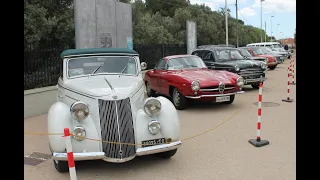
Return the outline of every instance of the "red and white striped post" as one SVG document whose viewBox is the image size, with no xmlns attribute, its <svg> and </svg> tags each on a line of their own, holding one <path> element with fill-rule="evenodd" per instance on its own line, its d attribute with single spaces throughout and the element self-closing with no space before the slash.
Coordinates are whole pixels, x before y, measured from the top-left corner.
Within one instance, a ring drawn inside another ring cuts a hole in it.
<svg viewBox="0 0 320 180">
<path fill-rule="evenodd" d="M 289 84 L 294 85 L 296 85 L 295 80 L 295 73 L 294 66 L 295 68 L 294 63 L 295 63 L 293 59 L 292 58 L 291 70 L 292 82 Z"/>
<path fill-rule="evenodd" d="M 290 58 L 290 62 L 289 66 L 290 76 L 292 76 L 292 67 L 293 61 L 291 56 Z"/>
<path fill-rule="evenodd" d="M 71 138 L 70 132 L 69 128 L 64 128 L 64 133 L 66 144 L 67 156 L 68 160 L 69 172 L 70 176 L 70 180 L 77 180 L 76 173 L 74 158 L 72 149 Z"/>
<path fill-rule="evenodd" d="M 290 99 L 290 76 L 289 67 L 288 69 L 288 75 L 287 90 L 287 98 L 282 100 L 282 101 L 287 102 L 293 102 L 293 99 Z"/>
<path fill-rule="evenodd" d="M 257 131 L 257 135 L 256 139 L 250 139 L 249 142 L 250 143 L 254 146 L 256 147 L 260 147 L 268 144 L 270 143 L 266 140 L 261 140 L 261 133 L 260 131 L 261 127 L 261 123 L 262 107 L 262 89 L 263 85 L 261 82 L 259 86 L 258 104 L 258 114 Z"/>
</svg>

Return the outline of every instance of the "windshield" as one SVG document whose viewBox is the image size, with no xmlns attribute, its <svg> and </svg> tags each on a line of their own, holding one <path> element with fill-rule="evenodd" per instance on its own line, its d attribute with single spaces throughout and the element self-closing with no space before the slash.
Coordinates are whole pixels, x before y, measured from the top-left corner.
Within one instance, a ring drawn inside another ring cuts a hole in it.
<svg viewBox="0 0 320 180">
<path fill-rule="evenodd" d="M 264 47 L 260 49 L 264 54 L 268 54 L 272 51 L 268 48 Z"/>
<path fill-rule="evenodd" d="M 239 53 L 240 52 L 242 56 L 248 57 L 252 57 L 250 53 L 245 49 L 239 49 Z"/>
<path fill-rule="evenodd" d="M 282 48 L 281 45 L 277 44 L 273 44 L 273 47 L 276 48 Z"/>
<path fill-rule="evenodd" d="M 170 59 L 168 62 L 168 70 L 178 70 L 182 69 L 197 68 L 207 68 L 205 64 L 201 58 L 200 57 L 192 56 L 185 56 L 187 57 L 182 57 Z"/>
<path fill-rule="evenodd" d="M 67 67 L 68 77 L 73 77 L 86 75 L 91 74 L 119 74 L 136 75 L 137 73 L 137 63 L 135 58 L 131 57 L 127 57 L 105 56 L 100 56 L 94 57 L 90 56 L 92 57 L 83 57 L 73 58 L 68 61 Z"/>
<path fill-rule="evenodd" d="M 253 49 L 254 54 L 259 55 L 265 54 L 262 52 L 264 51 L 262 51 L 259 49 Z"/>
<path fill-rule="evenodd" d="M 229 50 L 231 49 L 227 49 L 223 50 L 218 50 L 216 51 L 217 57 L 217 61 L 234 60 L 241 60 L 246 59 L 240 54 L 239 50 L 233 50 L 235 49 Z"/>
</svg>

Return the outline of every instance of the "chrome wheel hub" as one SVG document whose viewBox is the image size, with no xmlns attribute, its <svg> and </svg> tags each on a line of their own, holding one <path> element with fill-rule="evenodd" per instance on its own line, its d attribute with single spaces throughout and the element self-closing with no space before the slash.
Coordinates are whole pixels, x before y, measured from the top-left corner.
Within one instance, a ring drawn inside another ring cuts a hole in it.
<svg viewBox="0 0 320 180">
<path fill-rule="evenodd" d="M 179 92 L 175 89 L 173 92 L 173 101 L 175 105 L 179 105 L 180 101 L 180 96 Z"/>
</svg>

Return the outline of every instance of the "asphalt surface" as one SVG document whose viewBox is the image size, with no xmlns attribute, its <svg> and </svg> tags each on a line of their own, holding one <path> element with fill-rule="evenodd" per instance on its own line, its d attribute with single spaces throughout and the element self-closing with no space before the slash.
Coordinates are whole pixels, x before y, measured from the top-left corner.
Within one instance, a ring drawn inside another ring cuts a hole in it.
<svg viewBox="0 0 320 180">
<path fill-rule="evenodd" d="M 253 89 L 249 86 L 244 89 L 246 94 L 239 94 L 232 105 L 214 104 L 193 104 L 187 110 L 178 111 L 181 123 L 181 134 L 183 145 L 171 159 L 166 160 L 157 158 L 153 156 L 142 156 L 126 163 L 118 164 L 105 162 L 101 160 L 80 162 L 76 164 L 77 180 L 131 180 L 135 179 L 144 180 L 166 180 L 170 179 L 181 180 L 212 180 L 216 179 L 223 180 L 296 180 L 296 85 L 290 85 L 290 98 L 294 100 L 291 104 L 281 100 L 287 98 L 287 69 L 290 60 L 286 60 L 284 64 L 280 64 L 275 70 L 268 72 L 263 91 L 263 101 L 261 135 L 262 140 L 267 140 L 271 143 L 262 147 L 255 147 L 248 142 L 249 139 L 255 139 L 257 131 L 257 107 L 254 103 L 258 101 L 258 90 Z M 58 173 L 53 166 L 52 158 L 44 161 L 36 166 L 24 164 L 24 176 L 26 180 L 70 180 L 69 173 Z M 50 154 L 47 136 L 33 135 L 24 135 L 24 152 L 25 156 L 36 152 Z M 25 132 L 47 132 L 46 114 L 41 116 L 25 119 Z M 204 132 L 210 129 L 213 129 L 205 134 L 187 140 L 183 140 Z"/>
</svg>

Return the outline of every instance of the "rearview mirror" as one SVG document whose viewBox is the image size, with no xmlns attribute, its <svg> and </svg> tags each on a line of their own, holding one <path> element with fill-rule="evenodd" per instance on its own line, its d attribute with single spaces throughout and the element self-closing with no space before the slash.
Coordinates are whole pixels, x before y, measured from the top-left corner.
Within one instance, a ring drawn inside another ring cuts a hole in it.
<svg viewBox="0 0 320 180">
<path fill-rule="evenodd" d="M 147 68 L 147 63 L 143 62 L 141 64 L 141 69 L 144 70 Z"/>
</svg>

